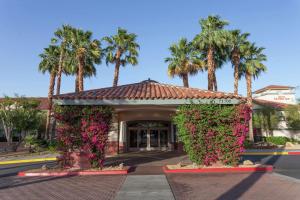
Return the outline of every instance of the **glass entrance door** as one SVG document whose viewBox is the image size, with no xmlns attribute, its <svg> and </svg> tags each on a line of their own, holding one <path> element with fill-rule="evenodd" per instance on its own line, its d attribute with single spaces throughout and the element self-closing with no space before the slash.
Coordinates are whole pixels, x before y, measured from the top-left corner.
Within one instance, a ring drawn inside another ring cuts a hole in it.
<svg viewBox="0 0 300 200">
<path fill-rule="evenodd" d="M 138 150 L 143 151 L 148 150 L 167 150 L 168 146 L 168 129 L 166 128 L 153 128 L 149 129 L 145 128 L 132 128 L 134 129 L 129 129 L 129 149 L 134 151 Z"/>
<path fill-rule="evenodd" d="M 159 146 L 159 130 L 152 130 L 151 128 L 149 132 L 150 136 L 150 149 L 158 148 Z"/>
</svg>

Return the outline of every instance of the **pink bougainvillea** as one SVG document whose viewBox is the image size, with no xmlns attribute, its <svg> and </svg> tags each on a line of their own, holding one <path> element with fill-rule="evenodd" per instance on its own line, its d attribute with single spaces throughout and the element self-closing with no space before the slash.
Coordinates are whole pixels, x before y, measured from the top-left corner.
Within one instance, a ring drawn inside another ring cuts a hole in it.
<svg viewBox="0 0 300 200">
<path fill-rule="evenodd" d="M 111 121 L 112 115 L 112 111 L 110 107 L 96 106 L 58 106 L 55 110 L 55 117 L 57 121 L 57 129 L 56 127 L 58 146 L 59 150 L 62 151 L 64 162 L 68 165 L 72 165 L 68 161 L 70 152 L 78 151 L 82 151 L 87 153 L 93 167 L 98 167 L 102 168 L 104 163 L 105 155 L 105 149 L 107 142 L 109 129 Z"/>
<path fill-rule="evenodd" d="M 210 165 L 219 161 L 226 165 L 237 165 L 239 160 L 240 153 L 244 151 L 244 140 L 246 139 L 248 131 L 248 124 L 250 117 L 251 110 L 248 106 L 243 104 L 235 106 L 235 105 L 190 105 L 181 106 L 174 119 L 174 121 L 177 125 L 178 129 L 178 135 L 180 139 L 184 144 L 185 151 L 187 152 L 191 160 L 199 164 Z"/>
</svg>

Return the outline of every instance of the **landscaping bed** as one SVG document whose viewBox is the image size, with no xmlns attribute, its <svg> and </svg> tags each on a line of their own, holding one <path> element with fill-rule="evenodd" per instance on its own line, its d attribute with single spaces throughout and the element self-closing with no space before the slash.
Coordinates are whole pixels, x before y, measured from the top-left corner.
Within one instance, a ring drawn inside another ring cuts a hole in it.
<svg viewBox="0 0 300 200">
<path fill-rule="evenodd" d="M 212 173 L 221 172 L 225 173 L 230 172 L 228 173 L 237 172 L 272 172 L 273 170 L 273 166 L 269 165 L 253 164 L 255 165 L 239 165 L 235 167 L 231 166 L 223 166 L 217 165 L 209 166 L 205 166 L 185 165 L 180 165 L 176 164 L 178 165 L 167 165 L 163 167 L 163 171 L 166 173 Z"/>
<path fill-rule="evenodd" d="M 61 169 L 57 168 L 47 169 L 37 169 L 19 172 L 18 176 L 24 177 L 22 176 L 67 176 L 86 175 L 115 175 L 128 174 L 130 167 L 128 166 L 121 167 L 117 166 L 115 167 L 105 167 L 102 169 L 95 168 L 89 169 Z"/>
</svg>

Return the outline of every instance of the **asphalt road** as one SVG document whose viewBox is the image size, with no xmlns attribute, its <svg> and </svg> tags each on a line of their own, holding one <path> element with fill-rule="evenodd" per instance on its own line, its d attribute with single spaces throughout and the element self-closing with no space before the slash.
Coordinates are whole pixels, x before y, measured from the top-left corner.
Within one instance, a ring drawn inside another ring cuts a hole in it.
<svg viewBox="0 0 300 200">
<path fill-rule="evenodd" d="M 300 156 L 298 155 L 287 155 L 267 156 L 258 156 L 254 155 L 256 156 L 243 156 L 242 160 L 243 159 L 245 160 L 247 159 L 255 162 L 259 162 L 263 164 L 267 164 L 275 166 L 274 167 L 274 172 L 275 172 L 282 175 L 289 176 L 295 178 L 300 179 Z"/>
<path fill-rule="evenodd" d="M 0 165 L 0 178 L 3 177 L 14 176 L 18 174 L 18 172 L 27 170 L 31 169 L 35 169 L 40 168 L 45 164 L 50 165 L 48 166 L 55 165 L 55 161 L 50 161 L 52 162 L 45 162 L 33 163 L 15 164 L 4 165 Z"/>
<path fill-rule="evenodd" d="M 284 175 L 299 179 L 300 181 L 300 156 L 298 155 L 289 155 L 267 156 L 258 156 L 254 155 L 256 156 L 244 156 L 243 155 L 242 160 L 246 160 L 248 159 L 255 162 L 259 162 L 263 164 L 269 164 L 274 166 L 274 172 Z M 0 165 L 0 177 L 15 176 L 20 171 L 28 170 L 30 169 L 41 168 L 43 164 L 45 164 L 50 165 L 50 166 L 55 164 L 55 160 L 50 162 L 29 163 L 21 164 Z"/>
</svg>

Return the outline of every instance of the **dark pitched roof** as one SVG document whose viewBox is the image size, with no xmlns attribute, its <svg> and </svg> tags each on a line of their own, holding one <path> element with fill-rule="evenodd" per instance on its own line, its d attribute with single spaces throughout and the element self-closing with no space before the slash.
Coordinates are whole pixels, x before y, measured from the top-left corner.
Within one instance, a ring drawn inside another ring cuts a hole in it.
<svg viewBox="0 0 300 200">
<path fill-rule="evenodd" d="M 257 94 L 265 91 L 270 89 L 273 90 L 271 89 L 276 90 L 281 90 L 292 89 L 296 87 L 289 86 L 275 85 L 270 85 L 268 86 L 267 86 L 258 90 L 254 91 L 253 93 Z"/>
<path fill-rule="evenodd" d="M 58 96 L 54 96 L 54 99 L 101 99 L 99 100 L 108 99 L 110 100 L 115 99 L 133 99 L 131 100 L 142 99 L 209 99 L 242 99 L 243 97 L 229 93 L 220 92 L 216 92 L 194 88 L 189 88 L 159 83 L 155 81 L 151 80 L 146 80 L 141 82 L 114 87 L 110 87 L 91 90 L 84 91 L 76 93 L 72 93 L 62 94 Z"/>
</svg>

